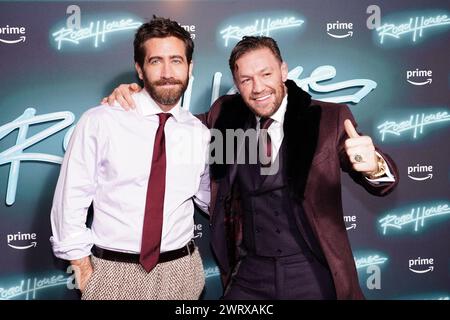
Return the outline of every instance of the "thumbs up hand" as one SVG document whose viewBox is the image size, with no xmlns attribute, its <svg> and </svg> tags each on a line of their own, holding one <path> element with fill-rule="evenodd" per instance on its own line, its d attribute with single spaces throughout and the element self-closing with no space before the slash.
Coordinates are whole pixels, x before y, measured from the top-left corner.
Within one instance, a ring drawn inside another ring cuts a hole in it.
<svg viewBox="0 0 450 320">
<path fill-rule="evenodd" d="M 349 138 L 345 142 L 345 149 L 350 161 L 352 164 L 355 171 L 361 172 L 366 175 L 369 176 L 378 170 L 377 157 L 374 146 L 372 140 L 369 136 L 360 136 L 357 132 L 351 121 L 347 118 L 344 122 L 345 130 Z"/>
</svg>

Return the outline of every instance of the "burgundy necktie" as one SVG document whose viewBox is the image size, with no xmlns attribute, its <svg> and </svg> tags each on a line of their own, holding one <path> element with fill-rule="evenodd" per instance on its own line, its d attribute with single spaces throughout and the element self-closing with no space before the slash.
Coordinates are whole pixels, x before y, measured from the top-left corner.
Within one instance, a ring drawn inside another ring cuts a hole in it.
<svg viewBox="0 0 450 320">
<path fill-rule="evenodd" d="M 156 132 L 154 143 L 153 154 L 150 175 L 148 183 L 142 238 L 140 257 L 140 263 L 148 273 L 155 267 L 158 262 L 160 252 L 160 248 L 163 220 L 164 197 L 165 191 L 166 164 L 165 141 L 164 128 L 166 122 L 171 115 L 170 113 L 159 113 L 159 125 Z"/>
<path fill-rule="evenodd" d="M 267 163 L 265 164 L 261 163 L 261 166 L 265 167 L 269 167 L 271 165 L 272 147 L 271 138 L 268 132 L 268 131 L 264 135 L 260 132 L 260 136 L 259 134 L 260 139 L 262 139 L 263 152 L 265 153 Z M 260 130 L 263 130 L 268 130 L 268 129 L 273 122 L 274 120 L 270 118 L 261 118 L 260 121 Z"/>
</svg>

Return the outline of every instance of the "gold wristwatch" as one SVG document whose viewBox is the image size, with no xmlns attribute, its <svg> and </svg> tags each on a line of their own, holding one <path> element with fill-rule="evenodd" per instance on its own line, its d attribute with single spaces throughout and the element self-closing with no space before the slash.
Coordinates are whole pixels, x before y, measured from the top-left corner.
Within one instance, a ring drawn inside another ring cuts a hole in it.
<svg viewBox="0 0 450 320">
<path fill-rule="evenodd" d="M 378 168 L 376 172 L 368 174 L 366 174 L 366 177 L 370 179 L 376 179 L 381 177 L 385 175 L 386 174 L 387 164 L 385 160 L 380 156 L 377 154 L 376 153 L 377 159 L 377 164 Z"/>
</svg>

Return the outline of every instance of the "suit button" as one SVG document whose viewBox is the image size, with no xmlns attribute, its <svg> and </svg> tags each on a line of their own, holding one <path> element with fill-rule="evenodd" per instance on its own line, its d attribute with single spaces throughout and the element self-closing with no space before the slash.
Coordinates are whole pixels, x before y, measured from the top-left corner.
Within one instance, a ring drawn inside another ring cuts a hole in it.
<svg viewBox="0 0 450 320">
<path fill-rule="evenodd" d="M 279 211 L 275 211 L 274 214 L 275 212 L 275 216 L 279 216 Z"/>
<path fill-rule="evenodd" d="M 282 232 L 278 229 L 276 229 L 276 233 L 280 234 Z"/>
<path fill-rule="evenodd" d="M 280 254 L 282 253 L 282 250 L 281 249 L 277 249 L 277 253 Z"/>
<path fill-rule="evenodd" d="M 256 230 L 256 233 L 260 233 L 261 229 L 260 231 L 260 228 L 256 228 L 255 232 Z"/>
</svg>

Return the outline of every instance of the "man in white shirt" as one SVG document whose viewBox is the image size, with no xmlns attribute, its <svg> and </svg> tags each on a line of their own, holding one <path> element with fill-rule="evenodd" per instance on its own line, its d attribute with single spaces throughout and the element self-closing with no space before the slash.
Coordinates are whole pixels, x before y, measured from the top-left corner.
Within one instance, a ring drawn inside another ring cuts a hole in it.
<svg viewBox="0 0 450 320">
<path fill-rule="evenodd" d="M 207 158 L 210 135 L 208 129 L 194 116 L 180 107 L 180 99 L 186 89 L 192 70 L 192 57 L 194 45 L 189 34 L 176 21 L 155 17 L 150 22 L 142 25 L 137 31 L 134 42 L 134 53 L 136 70 L 146 89 L 133 96 L 137 107 L 133 112 L 126 112 L 121 108 L 100 106 L 90 109 L 81 117 L 72 136 L 64 158 L 54 197 L 51 218 L 53 235 L 50 239 L 56 256 L 71 262 L 75 269 L 77 283 L 82 293 L 82 299 L 198 299 L 204 286 L 203 266 L 198 250 L 193 242 L 194 220 L 194 201 L 203 211 L 208 212 L 210 197 L 210 185 Z M 93 203 L 93 221 L 90 229 L 86 225 L 87 209 Z"/>
</svg>

